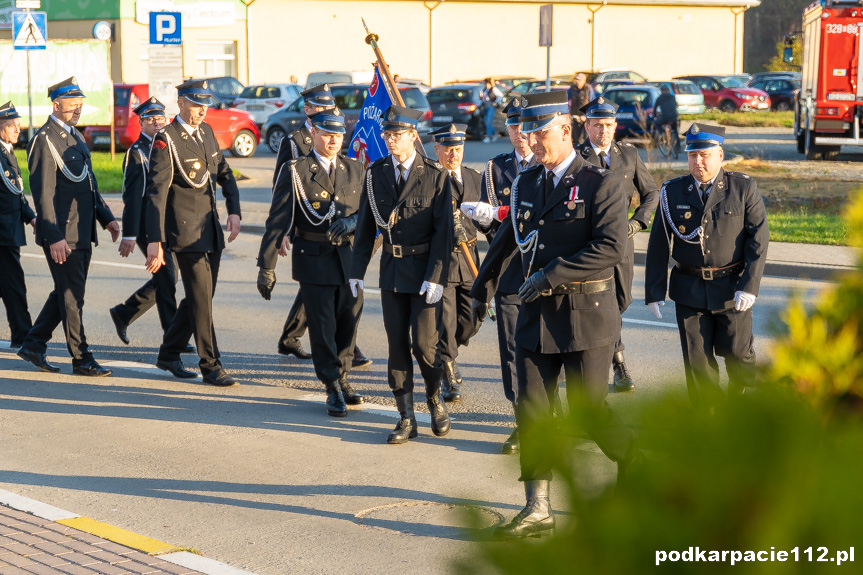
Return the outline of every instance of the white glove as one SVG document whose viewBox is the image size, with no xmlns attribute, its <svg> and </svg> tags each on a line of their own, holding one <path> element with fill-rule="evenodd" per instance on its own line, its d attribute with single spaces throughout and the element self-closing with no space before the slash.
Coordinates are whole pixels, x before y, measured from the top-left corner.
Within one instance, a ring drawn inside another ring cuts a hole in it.
<svg viewBox="0 0 863 575">
<path fill-rule="evenodd" d="M 658 302 L 654 302 L 646 304 L 657 319 L 662 319 L 663 317 L 659 307 L 666 305 L 664 301 L 660 301 Z"/>
<path fill-rule="evenodd" d="M 755 295 L 742 291 L 737 291 L 734 296 L 735 310 L 741 312 L 745 311 L 751 308 L 754 304 L 756 299 Z"/>
<path fill-rule="evenodd" d="M 490 204 L 482 202 L 463 202 L 460 207 L 461 211 L 467 216 L 475 221 L 482 226 L 490 225 L 494 219 L 494 215 L 497 211 Z"/>
<path fill-rule="evenodd" d="M 364 289 L 364 284 L 363 280 L 359 279 L 349 279 L 349 283 L 352 295 L 357 298 L 358 292 L 358 288 L 360 291 Z"/>
<path fill-rule="evenodd" d="M 433 283 L 426 281 L 424 281 L 419 292 L 419 295 L 426 294 L 426 304 L 435 304 L 440 300 L 443 294 L 443 286 L 438 284 Z"/>
</svg>

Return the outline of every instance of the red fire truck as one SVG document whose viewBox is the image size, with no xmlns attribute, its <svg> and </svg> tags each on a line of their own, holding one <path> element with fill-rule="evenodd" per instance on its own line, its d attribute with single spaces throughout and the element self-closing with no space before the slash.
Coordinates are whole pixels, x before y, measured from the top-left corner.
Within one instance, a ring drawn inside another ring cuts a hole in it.
<svg viewBox="0 0 863 575">
<path fill-rule="evenodd" d="M 834 159 L 842 145 L 863 145 L 860 132 L 863 119 L 863 35 L 863 7 L 855 0 L 826 0 L 814 2 L 803 11 L 803 42 L 802 85 L 795 108 L 794 122 L 798 151 L 805 154 L 808 160 Z"/>
</svg>

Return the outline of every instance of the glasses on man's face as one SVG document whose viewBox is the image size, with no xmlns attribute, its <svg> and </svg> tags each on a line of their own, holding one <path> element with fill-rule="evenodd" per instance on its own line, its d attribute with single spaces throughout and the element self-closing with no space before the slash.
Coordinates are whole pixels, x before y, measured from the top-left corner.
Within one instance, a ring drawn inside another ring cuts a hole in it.
<svg viewBox="0 0 863 575">
<path fill-rule="evenodd" d="M 401 139 L 408 131 L 400 131 L 396 132 L 392 131 L 383 131 L 381 134 L 382 139 L 387 140 L 392 140 L 397 141 Z"/>
<path fill-rule="evenodd" d="M 165 118 L 163 117 L 150 117 L 148 118 L 144 118 L 144 122 L 148 124 L 157 125 L 164 124 L 165 122 Z"/>
</svg>

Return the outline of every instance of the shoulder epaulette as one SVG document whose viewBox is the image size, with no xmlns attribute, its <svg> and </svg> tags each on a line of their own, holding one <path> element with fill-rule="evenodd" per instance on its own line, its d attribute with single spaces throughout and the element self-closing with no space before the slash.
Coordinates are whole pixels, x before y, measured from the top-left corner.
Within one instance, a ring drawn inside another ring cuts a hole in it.
<svg viewBox="0 0 863 575">
<path fill-rule="evenodd" d="M 480 175 L 480 172 L 475 169 L 468 166 L 462 165 L 462 169 L 467 170 L 476 174 L 476 175 Z"/>
<path fill-rule="evenodd" d="M 381 165 L 385 162 L 391 157 L 389 156 L 385 156 L 383 157 L 378 159 L 373 162 L 368 166 L 370 167 L 380 165 Z"/>
<path fill-rule="evenodd" d="M 491 159 L 492 161 L 497 160 L 503 160 L 507 158 L 511 155 L 512 152 L 505 152 L 495 156 Z"/>
<path fill-rule="evenodd" d="M 634 147 L 633 144 L 632 144 L 628 142 L 617 142 L 617 145 L 621 147 L 625 147 L 632 148 Z"/>
<path fill-rule="evenodd" d="M 437 169 L 438 170 L 443 171 L 444 169 L 442 165 L 438 162 L 428 157 L 423 157 L 424 162 L 428 165 Z"/>
<path fill-rule="evenodd" d="M 598 174 L 603 175 L 609 173 L 607 169 L 596 166 L 592 164 L 586 163 L 583 169 L 594 172 Z"/>
<path fill-rule="evenodd" d="M 678 177 L 668 180 L 663 183 L 663 186 L 685 180 L 687 178 L 691 177 L 691 176 L 687 174 L 687 175 L 678 176 Z"/>
<path fill-rule="evenodd" d="M 543 168 L 543 164 L 537 164 L 533 166 L 531 166 L 522 171 L 521 174 L 526 174 Z"/>
<path fill-rule="evenodd" d="M 751 179 L 751 177 L 743 173 L 734 171 L 727 171 L 725 172 L 728 176 L 749 180 Z"/>
</svg>

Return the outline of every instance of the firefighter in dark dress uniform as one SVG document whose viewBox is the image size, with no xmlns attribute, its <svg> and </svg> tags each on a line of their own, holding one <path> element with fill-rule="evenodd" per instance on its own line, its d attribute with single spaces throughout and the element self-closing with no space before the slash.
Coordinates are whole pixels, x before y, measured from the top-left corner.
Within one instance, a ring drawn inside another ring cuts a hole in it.
<svg viewBox="0 0 863 575">
<path fill-rule="evenodd" d="M 512 182 L 519 173 L 535 165 L 534 155 L 528 144 L 527 135 L 521 132 L 521 99 L 515 96 L 505 107 L 507 132 L 514 150 L 498 155 L 489 161 L 482 176 L 482 201 L 473 205 L 466 203 L 462 205 L 463 212 L 476 220 L 479 228 L 492 241 L 500 226 L 509 222 L 505 217 L 508 213 Z M 515 364 L 515 329 L 520 303 L 517 293 L 524 280 L 519 257 L 513 259 L 500 278 L 494 297 L 503 388 L 505 396 L 512 404 L 515 413 L 517 382 Z M 517 425 L 502 446 L 502 453 L 507 454 L 517 453 L 519 446 Z"/>
<path fill-rule="evenodd" d="M 75 127 L 80 117 L 84 96 L 75 78 L 71 77 L 48 88 L 48 95 L 52 102 L 53 113 L 28 145 L 28 163 L 31 190 L 37 215 L 36 228 L 36 243 L 43 248 L 55 286 L 17 354 L 43 371 L 52 372 L 60 371 L 46 361 L 47 343 L 58 325 L 63 324 L 68 351 L 72 357 L 73 374 L 89 376 L 107 376 L 113 372 L 97 364 L 89 348 L 83 326 L 83 310 L 86 282 L 94 244 L 98 245 L 97 222 L 109 230 L 114 242 L 120 237 L 120 227 L 99 193 L 88 148 Z"/>
<path fill-rule="evenodd" d="M 474 274 L 461 246 L 463 242 L 475 267 L 479 265 L 479 256 L 477 248 L 477 230 L 472 220 L 464 216 L 460 208 L 462 202 L 479 202 L 481 195 L 481 178 L 479 172 L 462 164 L 467 125 L 451 124 L 431 132 L 435 142 L 434 148 L 439 162 L 450 174 L 454 228 L 454 244 L 449 266 L 448 280 L 443 293 L 441 309 L 441 337 L 438 347 L 444 372 L 442 384 L 442 396 L 446 402 L 457 402 L 461 400 L 460 388 L 462 377 L 456 363 L 459 347 L 466 345 L 475 332 L 471 317 L 471 298 L 469 293 L 474 281 Z"/>
<path fill-rule="evenodd" d="M 147 189 L 148 200 L 146 220 L 148 244 L 147 270 L 154 274 L 165 262 L 164 244 L 175 255 L 185 294 L 164 337 L 155 365 L 179 378 L 196 377 L 195 373 L 185 369 L 179 357 L 194 334 L 203 381 L 214 386 L 231 386 L 237 383 L 222 366 L 213 323 L 212 304 L 225 240 L 216 206 L 216 184 L 220 185 L 228 213 L 226 228 L 231 243 L 240 232 L 240 207 L 239 192 L 232 170 L 225 160 L 211 127 L 204 121 L 211 94 L 207 80 L 190 80 L 177 87 L 180 113 L 155 136 L 150 156 Z"/>
<path fill-rule="evenodd" d="M 376 233 L 380 231 L 383 237 L 379 284 L 384 325 L 388 342 L 388 379 L 401 418 L 386 440 L 391 444 L 401 444 L 418 435 L 415 413 L 412 351 L 424 380 L 433 433 L 440 437 L 450 431 L 450 421 L 440 394 L 442 370 L 436 349 L 439 338 L 437 322 L 439 304 L 446 283 L 453 246 L 453 214 L 449 175 L 441 165 L 418 154 L 414 145 L 418 137 L 416 128 L 421 112 L 395 105 L 382 113 L 382 135 L 391 154 L 368 166 L 359 214 L 350 279 L 351 288 L 357 295 L 363 287 L 363 282 L 373 251 Z"/>
<path fill-rule="evenodd" d="M 660 199 L 650 236 L 646 259 L 645 284 L 645 302 L 657 318 L 662 318 L 661 309 L 667 294 L 674 301 L 682 348 L 688 390 L 695 405 L 708 408 L 722 398 L 716 356 L 724 357 L 729 380 L 729 395 L 738 394 L 753 383 L 755 360 L 752 325 L 752 306 L 756 299 L 766 260 L 769 238 L 764 202 L 753 179 L 739 172 L 727 172 L 722 168 L 724 128 L 694 123 L 685 136 L 690 174 L 663 183 Z M 669 258 L 673 258 L 675 264 L 668 279 Z"/>
<path fill-rule="evenodd" d="M 348 289 L 353 237 L 357 222 L 364 170 L 363 165 L 340 154 L 345 131 L 345 116 L 336 108 L 313 115 L 311 132 L 314 146 L 309 155 L 288 162 L 288 177 L 280 178 L 278 186 L 287 186 L 287 191 L 276 188 L 276 194 L 292 199 L 283 206 L 289 216 L 276 218 L 287 227 L 277 229 L 268 222 L 267 231 L 262 240 L 258 265 L 275 281 L 275 260 L 269 261 L 264 257 L 272 252 L 268 247 L 281 241 L 282 237 L 293 237 L 292 254 L 292 274 L 305 295 L 304 305 L 308 310 L 307 319 L 315 373 L 327 390 L 327 408 L 329 415 L 339 417 L 347 415 L 346 404 L 356 405 L 364 402 L 363 396 L 354 392 L 347 380 L 350 369 L 363 300 L 361 294 L 354 298 Z"/>
<path fill-rule="evenodd" d="M 20 261 L 20 246 L 26 245 L 25 224 L 32 224 L 35 230 L 36 216 L 25 197 L 20 169 L 13 148 L 21 135 L 20 117 L 11 101 L 0 107 L 0 177 L 2 181 L 0 188 L 0 267 L 0 296 L 3 300 L 11 333 L 11 343 L 10 348 L 15 349 L 20 347 L 32 326 L 32 321 L 28 308 L 25 277 Z"/>
<path fill-rule="evenodd" d="M 623 187 L 628 207 L 637 194 L 640 204 L 628 221 L 628 239 L 624 258 L 615 268 L 615 284 L 619 309 L 622 314 L 632 302 L 632 285 L 634 273 L 634 235 L 648 227 L 658 201 L 658 190 L 656 184 L 634 146 L 625 142 L 615 142 L 617 105 L 600 96 L 582 107 L 581 112 L 586 116 L 585 127 L 588 139 L 576 149 L 583 159 L 592 164 L 610 170 L 623 178 Z M 626 366 L 623 352 L 625 348 L 621 338 L 616 345 L 612 363 L 614 376 L 610 391 L 623 392 L 635 390 L 635 385 Z"/>
<path fill-rule="evenodd" d="M 147 249 L 146 226 L 146 185 L 150 151 L 155 134 L 165 126 L 165 105 L 152 96 L 134 110 L 141 124 L 141 133 L 137 141 L 128 149 L 124 159 L 123 179 L 123 193 L 122 240 L 118 251 L 122 257 L 129 257 L 136 244 L 146 258 Z M 118 336 L 123 343 L 130 344 L 127 334 L 127 327 L 155 305 L 163 332 L 167 331 L 176 311 L 176 263 L 172 253 L 165 251 L 165 264 L 142 286 L 123 303 L 113 307 L 109 311 Z M 185 351 L 191 353 L 195 351 L 191 344 Z"/>
<path fill-rule="evenodd" d="M 303 110 L 307 117 L 306 121 L 301 128 L 290 133 L 281 141 L 277 155 L 273 179 L 273 194 L 270 213 L 274 226 L 283 227 L 285 222 L 273 215 L 281 214 L 283 218 L 285 213 L 284 207 L 290 203 L 284 194 L 286 187 L 278 181 L 287 173 L 289 161 L 306 156 L 313 150 L 311 117 L 320 112 L 333 109 L 336 105 L 328 83 L 304 90 L 301 95 L 304 101 Z M 278 353 L 282 355 L 293 355 L 299 359 L 310 359 L 311 355 L 304 350 L 300 339 L 307 329 L 307 321 L 303 301 L 302 291 L 298 290 L 290 309 L 277 346 Z M 267 259 L 275 259 L 277 253 L 286 256 L 291 239 L 284 236 L 277 245 L 268 246 Z M 359 350 L 355 350 L 352 367 L 361 367 L 369 365 L 373 362 L 364 357 Z M 258 283 L 262 296 L 264 291 L 272 291 L 269 277 L 259 274 Z"/>
<path fill-rule="evenodd" d="M 555 395 L 561 368 L 566 373 L 567 397 L 573 410 L 586 403 L 591 411 L 582 424 L 601 449 L 625 471 L 637 453 L 630 433 L 614 416 L 604 400 L 608 390 L 608 368 L 621 329 L 615 294 L 613 268 L 624 256 L 626 241 L 626 205 L 620 176 L 582 161 L 573 148 L 566 95 L 562 92 L 528 94 L 521 114 L 522 128 L 540 165 L 523 171 L 512 184 L 508 217 L 495 236 L 472 291 L 475 319 L 484 317 L 500 277 L 518 251 L 525 280 L 518 293 L 521 300 L 515 336 L 518 385 L 517 417 L 520 434 L 521 480 L 525 482 L 526 506 L 510 523 L 495 530 L 497 538 L 514 538 L 553 533 L 555 524 L 548 497 L 552 471 L 540 425 L 551 417 L 550 399 Z"/>
</svg>

